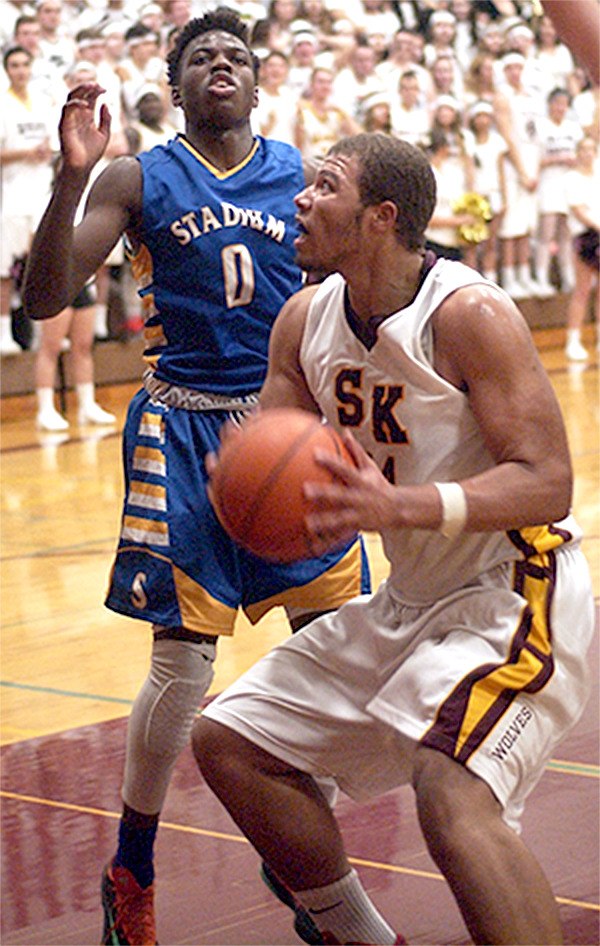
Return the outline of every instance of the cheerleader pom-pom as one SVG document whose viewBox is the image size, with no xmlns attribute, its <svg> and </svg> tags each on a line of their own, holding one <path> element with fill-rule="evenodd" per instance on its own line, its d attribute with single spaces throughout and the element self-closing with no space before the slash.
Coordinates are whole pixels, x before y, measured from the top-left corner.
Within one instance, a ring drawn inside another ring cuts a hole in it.
<svg viewBox="0 0 600 946">
<path fill-rule="evenodd" d="M 454 213 L 466 213 L 475 218 L 475 223 L 464 224 L 458 227 L 459 237 L 463 243 L 472 245 L 481 243 L 489 237 L 489 229 L 487 224 L 493 217 L 489 203 L 486 198 L 477 193 L 470 192 L 465 194 L 454 203 L 452 208 Z"/>
</svg>

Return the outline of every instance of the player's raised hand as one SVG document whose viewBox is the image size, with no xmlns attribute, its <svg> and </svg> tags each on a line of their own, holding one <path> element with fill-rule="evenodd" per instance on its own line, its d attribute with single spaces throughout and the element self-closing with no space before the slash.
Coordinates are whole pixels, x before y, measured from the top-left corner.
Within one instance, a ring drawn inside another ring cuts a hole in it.
<svg viewBox="0 0 600 946">
<path fill-rule="evenodd" d="M 97 99 L 105 90 L 96 83 L 86 83 L 78 86 L 70 92 L 61 114 L 59 130 L 63 162 L 69 167 L 75 170 L 87 171 L 95 165 L 105 151 L 109 141 L 111 120 L 106 104 L 101 106 L 98 121 L 96 123 L 95 110 Z"/>
</svg>

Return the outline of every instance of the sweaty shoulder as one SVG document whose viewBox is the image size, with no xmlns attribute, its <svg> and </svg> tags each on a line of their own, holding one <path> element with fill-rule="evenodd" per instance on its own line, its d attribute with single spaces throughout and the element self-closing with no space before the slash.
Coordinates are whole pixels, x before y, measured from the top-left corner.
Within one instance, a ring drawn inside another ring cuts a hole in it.
<svg viewBox="0 0 600 946">
<path fill-rule="evenodd" d="M 479 283 L 455 289 L 439 306 L 432 318 L 436 371 L 458 387 L 463 387 L 469 375 L 485 372 L 499 359 L 510 360 L 513 353 L 531 353 L 534 349 L 530 331 L 524 318 L 517 307 L 504 291 L 492 284 Z"/>
<path fill-rule="evenodd" d="M 435 324 L 447 323 L 457 330 L 469 331 L 471 327 L 475 332 L 481 325 L 481 320 L 507 318 L 511 320 L 515 319 L 519 322 L 524 322 L 523 317 L 514 303 L 506 293 L 499 287 L 491 283 L 483 282 L 476 283 L 458 287 L 447 296 L 439 306 L 433 317 Z"/>
</svg>

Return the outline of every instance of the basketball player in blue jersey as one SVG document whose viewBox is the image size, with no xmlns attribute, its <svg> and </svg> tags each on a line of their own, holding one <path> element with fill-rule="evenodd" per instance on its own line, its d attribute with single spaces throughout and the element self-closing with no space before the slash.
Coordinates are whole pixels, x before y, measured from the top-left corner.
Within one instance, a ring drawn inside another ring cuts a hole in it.
<svg viewBox="0 0 600 946">
<path fill-rule="evenodd" d="M 118 851 L 103 875 L 104 943 L 147 944 L 156 942 L 152 853 L 159 818 L 175 760 L 188 741 L 193 719 L 211 681 L 217 636 L 231 634 L 238 607 L 254 622 L 275 606 L 284 605 L 294 630 L 318 612 L 330 610 L 363 591 L 368 577 L 361 544 L 354 539 L 343 543 L 337 552 L 292 566 L 268 565 L 235 547 L 220 528 L 206 495 L 204 455 L 218 447 L 220 429 L 227 418 L 239 418 L 254 407 L 266 373 L 269 336 L 274 319 L 284 301 L 301 286 L 301 272 L 294 260 L 295 212 L 293 197 L 305 183 L 299 152 L 286 144 L 252 137 L 249 114 L 257 101 L 257 63 L 248 46 L 245 26 L 235 12 L 221 7 L 185 26 L 167 62 L 173 101 L 185 111 L 185 133 L 163 147 L 112 162 L 93 183 L 82 222 L 73 228 L 74 213 L 93 168 L 107 145 L 111 118 L 104 107 L 94 116 L 99 86 L 81 86 L 69 95 L 60 122 L 62 157 L 56 187 L 33 246 L 24 291 L 25 307 L 34 316 L 46 319 L 62 309 L 100 265 L 122 233 L 126 235 L 134 273 L 140 281 L 145 318 L 146 363 L 143 389 L 131 400 L 124 435 L 126 493 L 119 544 L 106 603 L 110 609 L 151 623 L 154 636 L 150 672 L 135 702 L 129 722 Z"/>
<path fill-rule="evenodd" d="M 318 619 L 265 656 L 208 707 L 194 727 L 193 745 L 201 770 L 234 819 L 289 891 L 289 904 L 301 903 L 322 930 L 322 944 L 390 944 L 403 942 L 367 896 L 347 858 L 335 819 L 313 778 L 329 773 L 346 793 L 362 801 L 408 782 L 415 790 L 420 823 L 429 851 L 449 884 L 475 944 L 557 944 L 563 941 L 557 906 L 543 871 L 518 835 L 523 805 L 558 745 L 582 713 L 589 690 L 586 654 L 594 631 L 593 600 L 588 567 L 580 547 L 580 529 L 570 513 L 573 474 L 560 409 L 524 321 L 509 296 L 471 268 L 423 252 L 424 233 L 435 204 L 435 181 L 425 156 L 410 144 L 381 135 L 360 135 L 334 145 L 313 183 L 298 195 L 298 261 L 333 272 L 319 287 L 307 286 L 286 303 L 272 333 L 269 370 L 260 403 L 317 409 L 344 435 L 357 467 L 317 453 L 317 459 L 338 478 L 335 485 L 306 484 L 317 509 L 306 519 L 316 541 L 342 540 L 358 528 L 381 532 L 391 574 L 375 594 L 363 596 Z"/>
</svg>

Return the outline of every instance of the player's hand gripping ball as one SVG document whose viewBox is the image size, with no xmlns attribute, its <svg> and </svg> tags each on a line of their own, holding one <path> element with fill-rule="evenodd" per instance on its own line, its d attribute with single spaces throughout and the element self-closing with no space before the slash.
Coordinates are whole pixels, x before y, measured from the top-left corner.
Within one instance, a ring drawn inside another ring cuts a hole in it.
<svg viewBox="0 0 600 946">
<path fill-rule="evenodd" d="M 305 517 L 311 510 L 311 503 L 303 494 L 304 483 L 308 481 L 329 484 L 336 478 L 314 460 L 315 448 L 330 452 L 354 466 L 354 461 L 337 432 L 327 424 L 323 424 L 317 415 L 299 409 L 275 408 L 263 411 L 225 439 L 211 475 L 210 496 L 218 518 L 226 532 L 241 546 L 259 557 L 276 562 L 287 563 L 315 557 L 318 553 L 313 548 L 313 538 L 306 528 Z"/>
</svg>

